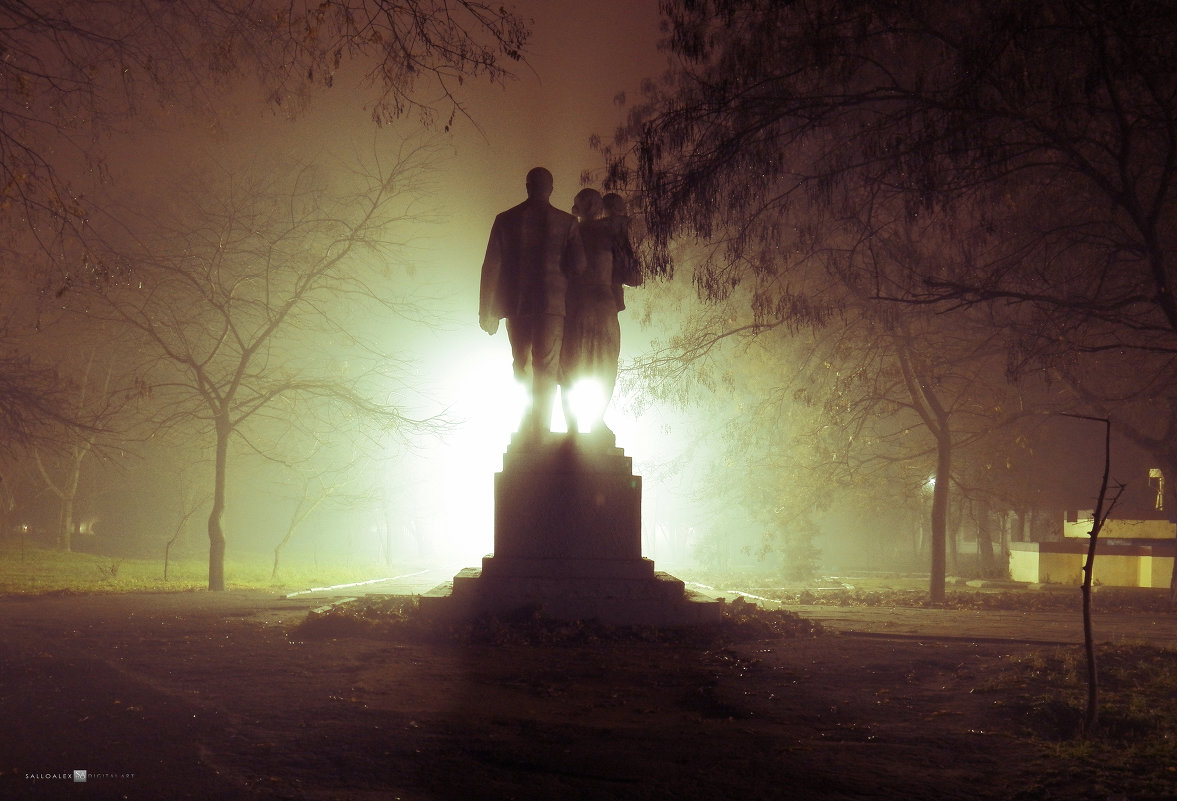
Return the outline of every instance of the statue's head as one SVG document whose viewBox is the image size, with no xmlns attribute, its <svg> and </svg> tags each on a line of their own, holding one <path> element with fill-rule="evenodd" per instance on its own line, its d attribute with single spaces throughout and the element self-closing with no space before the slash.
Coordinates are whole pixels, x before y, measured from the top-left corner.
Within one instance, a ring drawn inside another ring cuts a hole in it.
<svg viewBox="0 0 1177 801">
<path fill-rule="evenodd" d="M 627 215 L 626 201 L 618 193 L 608 193 L 603 198 L 603 207 L 606 215 L 612 217 L 623 217 Z"/>
<path fill-rule="evenodd" d="M 550 171 L 542 167 L 536 167 L 528 172 L 525 183 L 528 197 L 545 199 L 549 198 L 553 190 L 554 184 L 554 180 Z"/>
<path fill-rule="evenodd" d="M 572 213 L 583 221 L 595 219 L 601 215 L 603 207 L 602 198 L 598 191 L 587 187 L 576 194 L 575 198 Z"/>
</svg>

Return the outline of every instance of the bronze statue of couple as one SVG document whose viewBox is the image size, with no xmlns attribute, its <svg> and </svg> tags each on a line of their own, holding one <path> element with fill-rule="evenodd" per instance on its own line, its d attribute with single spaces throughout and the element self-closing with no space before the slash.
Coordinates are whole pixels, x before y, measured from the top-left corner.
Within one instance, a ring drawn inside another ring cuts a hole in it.
<svg viewBox="0 0 1177 801">
<path fill-rule="evenodd" d="M 584 430 L 607 433 L 602 419 L 616 384 L 620 343 L 618 312 L 624 308 L 623 285 L 639 286 L 643 279 L 630 241 L 624 200 L 615 193 L 604 197 L 595 189 L 582 189 L 576 196 L 571 215 L 550 205 L 554 179 L 547 169 L 538 167 L 528 172 L 525 183 L 527 200 L 497 216 L 492 227 L 481 274 L 479 322 L 482 329 L 493 335 L 505 317 L 515 377 L 531 390 L 532 404 L 520 430 L 526 434 L 548 431 L 556 390 L 559 386 L 569 432 Z M 568 400 L 573 387 L 587 379 L 596 380 L 604 397 L 587 419 L 581 418 Z"/>
</svg>

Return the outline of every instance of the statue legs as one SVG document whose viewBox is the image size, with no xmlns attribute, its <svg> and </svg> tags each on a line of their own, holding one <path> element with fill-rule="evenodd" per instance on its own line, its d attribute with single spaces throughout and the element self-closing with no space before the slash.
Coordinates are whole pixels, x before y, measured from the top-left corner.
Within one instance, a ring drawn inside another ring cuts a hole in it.
<svg viewBox="0 0 1177 801">
<path fill-rule="evenodd" d="M 514 373 L 517 379 L 526 386 L 530 383 L 531 395 L 531 408 L 522 428 L 531 431 L 548 431 L 556 392 L 558 371 L 564 326 L 564 316 L 550 314 L 516 316 L 507 320 L 507 330 L 512 349 Z"/>
</svg>

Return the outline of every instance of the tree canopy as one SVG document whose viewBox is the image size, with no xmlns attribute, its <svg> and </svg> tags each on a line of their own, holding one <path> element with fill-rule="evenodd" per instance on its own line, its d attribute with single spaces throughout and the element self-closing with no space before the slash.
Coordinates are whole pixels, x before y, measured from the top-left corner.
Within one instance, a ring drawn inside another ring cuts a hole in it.
<svg viewBox="0 0 1177 801">
<path fill-rule="evenodd" d="M 34 3 L 0 0 L 0 207 L 9 226 L 31 234 L 52 253 L 55 239 L 69 229 L 76 234 L 86 215 L 84 204 L 68 184 L 70 169 L 102 170 L 104 137 L 132 118 L 144 121 L 152 111 L 216 115 L 227 87 L 241 78 L 256 81 L 270 106 L 295 115 L 304 108 L 314 87 L 331 87 L 339 71 L 352 62 L 364 71 L 371 91 L 365 100 L 375 123 L 383 124 L 415 110 L 426 124 L 449 124 L 464 111 L 458 87 L 469 78 L 506 79 L 529 36 L 523 20 L 498 5 L 477 0 L 322 0 L 178 3 L 167 0 L 60 0 Z"/>
<path fill-rule="evenodd" d="M 871 303 L 881 342 L 896 341 L 917 313 L 976 309 L 1002 337 L 1011 378 L 1034 372 L 1103 390 L 1075 404 L 1131 395 L 1132 377 L 1103 371 L 1090 354 L 1131 353 L 1168 373 L 1177 342 L 1172 262 L 1177 165 L 1177 8 L 1158 0 L 1004 0 L 931 5 L 913 0 L 662 0 L 672 67 L 661 81 L 650 81 L 605 153 L 609 185 L 635 190 L 648 230 L 649 267 L 664 276 L 688 264 L 699 296 L 715 303 L 737 295 L 748 299 L 753 331 L 828 325 L 852 304 Z M 934 354 L 946 341 L 933 325 L 922 355 Z M 699 243 L 703 258 L 676 260 L 683 242 Z M 944 387 L 909 380 L 913 399 Z M 1157 369 L 1136 376 L 1155 394 Z"/>
<path fill-rule="evenodd" d="M 696 2 L 665 1 L 661 6 L 670 23 L 669 48 L 679 59 L 666 82 L 651 85 L 610 152 L 612 181 L 636 183 L 643 192 L 658 272 L 672 269 L 668 242 L 682 236 L 724 241 L 721 259 L 709 261 L 695 276 L 703 292 L 711 294 L 751 277 L 780 276 L 808 258 L 844 266 L 884 241 L 903 247 L 904 262 L 899 275 L 864 269 L 878 296 L 966 302 L 1003 298 L 1035 304 L 1042 323 L 1079 312 L 1085 320 L 1109 321 L 1136 346 L 1172 348 L 1177 312 L 1172 295 L 1172 238 L 1177 162 L 1177 8 L 1154 0 L 1069 0 L 970 2 L 935 7 L 912 0 L 704 0 Z"/>
</svg>

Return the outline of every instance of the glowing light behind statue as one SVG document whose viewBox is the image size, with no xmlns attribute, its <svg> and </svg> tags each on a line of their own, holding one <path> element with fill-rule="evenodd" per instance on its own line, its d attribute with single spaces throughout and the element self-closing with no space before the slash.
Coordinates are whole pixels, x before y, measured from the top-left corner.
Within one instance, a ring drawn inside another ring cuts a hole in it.
<svg viewBox="0 0 1177 801">
<path fill-rule="evenodd" d="M 389 481 L 412 481 L 406 492 L 410 501 L 397 509 L 412 519 L 412 530 L 420 530 L 437 564 L 454 570 L 475 562 L 493 551 L 493 475 L 502 469 L 502 457 L 531 403 L 527 391 L 512 376 L 510 351 L 491 338 L 465 339 L 459 345 L 447 342 L 445 350 L 452 355 L 434 377 L 429 395 L 440 402 L 452 427 L 442 435 L 417 439 L 402 458 L 409 461 Z M 597 419 L 604 394 L 597 383 L 587 380 L 574 387 L 573 400 L 574 412 L 583 420 Z M 620 441 L 644 438 L 635 422 L 620 412 L 626 404 L 615 399 L 607 416 Z M 567 430 L 558 397 L 553 406 L 550 422 L 552 432 L 562 433 Z M 647 456 L 658 450 L 651 441 L 640 449 Z M 439 408 L 434 404 L 428 411 L 435 414 Z"/>
<path fill-rule="evenodd" d="M 433 533 L 433 543 L 440 561 L 463 566 L 493 551 L 493 476 L 501 467 L 501 458 L 530 401 L 523 387 L 513 379 L 509 353 L 489 339 L 453 352 L 462 354 L 448 363 L 437 391 L 446 401 L 446 415 L 455 424 L 440 441 L 422 442 L 416 450 L 427 463 L 421 474 L 430 477 L 417 485 L 418 499 Z"/>
<path fill-rule="evenodd" d="M 582 433 L 591 433 L 591 421 L 599 419 L 606 402 L 603 388 L 600 382 L 593 379 L 585 379 L 576 383 L 573 387 L 570 394 L 570 403 L 574 417 L 578 422 Z"/>
<path fill-rule="evenodd" d="M 496 387 L 490 397 L 485 398 L 490 404 L 487 416 L 490 423 L 513 433 L 517 431 L 522 420 L 533 402 L 526 388 L 518 382 L 511 380 L 508 386 Z M 573 414 L 580 423 L 581 433 L 589 433 L 592 427 L 584 421 L 598 420 L 605 405 L 604 391 L 599 381 L 587 379 L 577 383 L 571 390 L 570 399 Z M 565 433 L 568 429 L 561 404 L 555 403 L 551 412 L 548 426 L 552 432 Z"/>
</svg>

